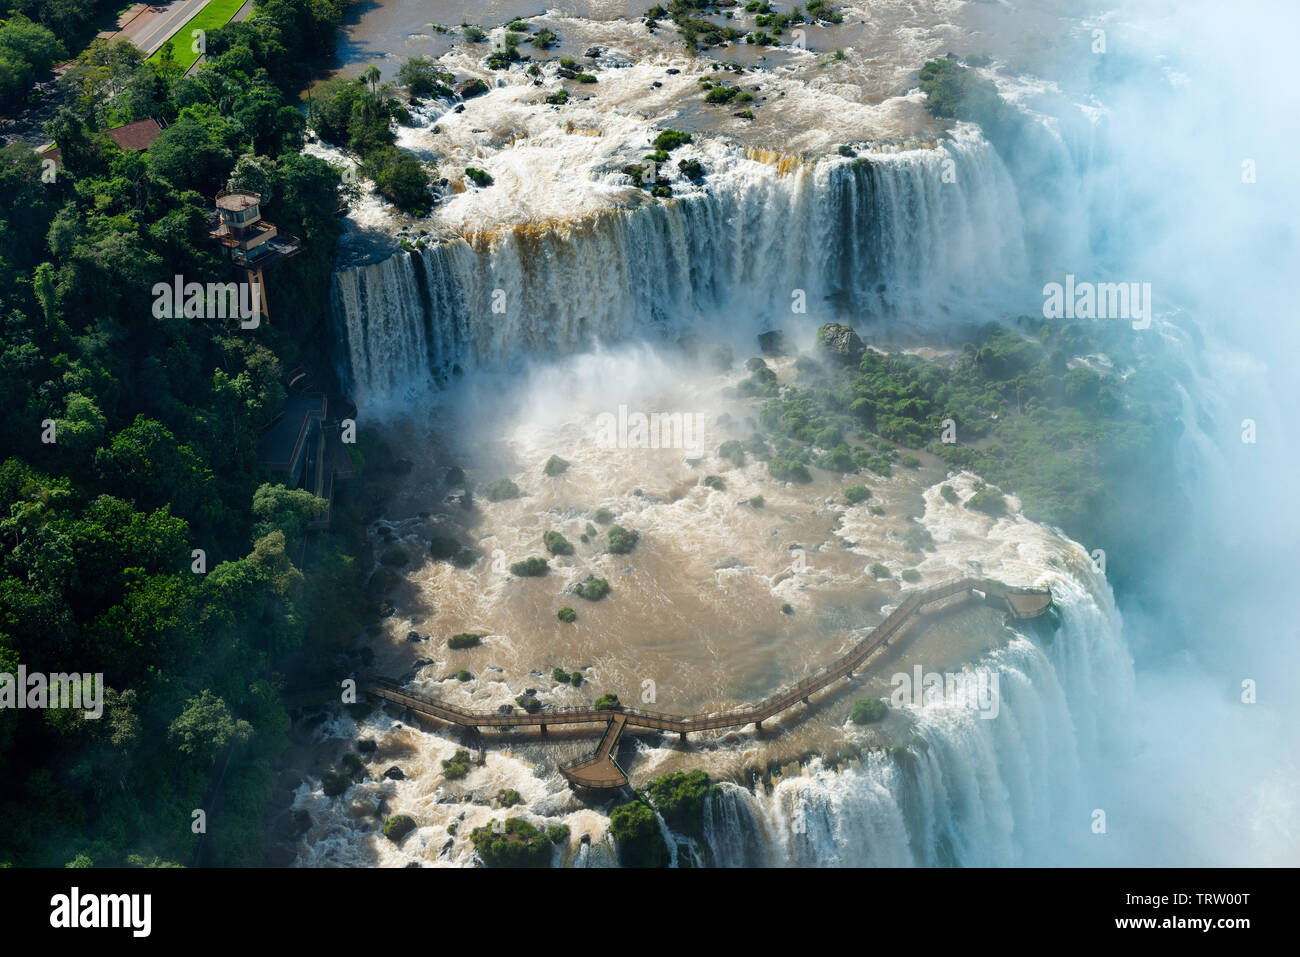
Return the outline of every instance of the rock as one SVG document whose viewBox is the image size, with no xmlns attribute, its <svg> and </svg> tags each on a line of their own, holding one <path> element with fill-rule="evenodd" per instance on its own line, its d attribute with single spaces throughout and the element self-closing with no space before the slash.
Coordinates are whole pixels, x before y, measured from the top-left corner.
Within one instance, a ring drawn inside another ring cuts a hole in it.
<svg viewBox="0 0 1300 957">
<path fill-rule="evenodd" d="M 523 693 L 527 696 L 535 696 L 537 693 L 536 689 L 530 688 L 526 688 Z"/>
<path fill-rule="evenodd" d="M 745 567 L 743 562 L 738 558 L 734 556 L 728 556 L 715 561 L 713 566 L 715 570 L 721 570 Z"/>
<path fill-rule="evenodd" d="M 358 752 L 362 754 L 373 753 L 377 751 L 377 743 L 372 739 L 359 739 L 357 746 Z"/>
<path fill-rule="evenodd" d="M 402 580 L 400 575 L 391 569 L 381 565 L 374 571 L 366 585 L 366 591 L 369 597 L 376 598 L 383 596 L 396 587 Z"/>
<path fill-rule="evenodd" d="M 861 359 L 865 351 L 865 343 L 851 327 L 840 323 L 825 323 L 818 330 L 818 350 L 828 358 L 843 364 L 857 364 Z"/>
<path fill-rule="evenodd" d="M 429 641 L 431 636 L 413 630 L 408 632 L 407 637 L 408 642 L 422 642 Z"/>
<path fill-rule="evenodd" d="M 514 714 L 514 707 L 508 704 L 498 705 L 497 712 L 501 714 Z"/>
<path fill-rule="evenodd" d="M 652 88 L 659 88 L 663 85 L 661 81 L 652 81 Z"/>
<path fill-rule="evenodd" d="M 422 657 L 416 659 L 413 663 L 412 668 L 418 669 L 433 664 L 433 659 Z"/>
<path fill-rule="evenodd" d="M 665 72 L 669 75 L 676 75 L 680 73 L 680 69 L 676 68 L 668 68 Z"/>
<path fill-rule="evenodd" d="M 290 835 L 295 838 L 300 837 L 308 831 L 313 823 L 312 817 L 308 811 L 300 809 L 291 811 L 289 815 L 289 825 Z"/>
<path fill-rule="evenodd" d="M 585 55 L 586 57 L 596 59 L 601 55 L 601 51 L 599 47 L 595 47 L 593 46 L 586 51 Z"/>
<path fill-rule="evenodd" d="M 784 334 L 777 329 L 759 334 L 757 338 L 760 350 L 765 356 L 781 356 L 786 354 L 786 346 Z"/>
<path fill-rule="evenodd" d="M 417 827 L 416 822 L 408 815 L 400 814 L 389 818 L 384 827 L 384 835 L 395 843 L 399 843 L 403 838 Z"/>
<path fill-rule="evenodd" d="M 397 766 L 392 766 L 384 772 L 383 777 L 386 779 L 398 781 L 405 780 L 405 775 L 401 768 Z"/>
<path fill-rule="evenodd" d="M 591 837 L 589 833 L 585 833 L 581 835 L 579 843 L 589 845 L 591 842 Z"/>
<path fill-rule="evenodd" d="M 460 84 L 457 88 L 457 92 L 463 99 L 467 99 L 487 93 L 489 88 L 486 82 L 481 79 L 470 79 Z M 463 112 L 464 104 L 459 104 L 455 112 Z"/>
<path fill-rule="evenodd" d="M 398 568 L 405 567 L 409 561 L 409 557 L 403 548 L 394 546 L 384 550 L 379 559 L 382 565 Z"/>
<path fill-rule="evenodd" d="M 463 103 L 459 104 L 455 107 L 454 112 L 458 114 L 465 112 L 465 107 Z"/>
<path fill-rule="evenodd" d="M 423 865 L 418 861 L 410 861 L 403 867 L 406 869 L 419 869 Z"/>
</svg>

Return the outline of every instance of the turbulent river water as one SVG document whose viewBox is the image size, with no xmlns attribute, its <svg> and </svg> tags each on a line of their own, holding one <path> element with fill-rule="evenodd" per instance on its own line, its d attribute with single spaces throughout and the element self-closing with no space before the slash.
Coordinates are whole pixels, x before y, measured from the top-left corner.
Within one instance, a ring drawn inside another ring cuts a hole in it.
<svg viewBox="0 0 1300 957">
<path fill-rule="evenodd" d="M 636 785 L 669 771 L 702 767 L 723 785 L 707 802 L 702 836 L 666 835 L 678 865 L 972 865 L 1123 860 L 1097 844 L 1092 815 L 1126 790 L 1097 769 L 1134 750 L 1133 715 L 1143 710 L 1129 639 L 1109 586 L 1084 547 L 1019 512 L 996 520 L 948 502 L 940 485 L 971 495 L 979 479 L 921 453 L 916 467 L 864 479 L 873 497 L 849 506 L 841 482 L 819 471 L 808 486 L 776 482 L 759 462 L 729 463 L 716 454 L 722 442 L 749 436 L 758 405 L 735 392 L 759 333 L 781 331 L 787 353 L 767 360 L 783 383 L 800 381 L 794 353 L 809 346 L 820 322 L 849 321 L 882 342 L 940 357 L 969 325 L 1040 308 L 1039 279 L 1084 261 L 1098 194 L 1114 184 L 1093 173 L 1097 103 L 1086 100 L 1049 114 L 1043 100 L 1064 98 L 1028 68 L 1090 35 L 1091 22 L 1067 17 L 1069 4 L 1033 4 L 1013 31 L 994 4 L 847 4 L 843 32 L 818 27 L 807 51 L 777 51 L 764 63 L 742 48 L 690 58 L 667 30 L 650 37 L 625 5 L 593 3 L 535 18 L 563 39 L 543 62 L 541 91 L 521 70 L 492 74 L 477 53 L 430 27 L 470 19 L 487 28 L 536 10 L 505 2 L 467 10 L 452 3 L 375 5 L 350 27 L 347 71 L 383 52 L 386 74 L 406 55 L 439 55 L 449 70 L 493 84 L 462 111 L 419 106 L 398 142 L 438 163 L 449 195 L 429 219 L 411 221 L 372 197 L 356 205 L 335 281 L 339 373 L 361 410 L 359 418 L 413 463 L 369 528 L 377 554 L 398 547 L 409 558 L 381 634 L 370 641 L 377 671 L 406 676 L 415 689 L 465 707 L 497 709 L 531 688 L 547 706 L 585 704 L 604 691 L 682 714 L 750 702 L 825 665 L 878 623 L 907 590 L 974 573 L 1051 589 L 1062 619 L 1059 631 L 1016 630 L 987 608 L 965 607 L 935 617 L 845 694 L 765 728 L 698 737 L 687 749 L 649 735 L 627 738 L 621 759 Z M 524 802 L 509 813 L 571 828 L 556 864 L 616 865 L 606 806 L 586 804 L 568 790 L 556 768 L 593 747 L 590 735 L 500 736 L 464 780 L 446 780 L 440 764 L 466 742 L 457 730 L 422 727 L 382 708 L 360 721 L 339 714 L 300 728 L 295 809 L 311 819 L 292 847 L 298 864 L 470 865 L 469 830 L 503 816 L 497 792 L 513 787 Z M 924 60 L 950 49 L 993 54 L 988 74 L 1036 131 L 1034 155 L 1001 156 L 975 126 L 936 127 L 908 79 Z M 880 727 L 848 722 L 852 697 L 891 694 L 890 675 L 914 669 L 981 674 L 1001 690 L 996 719 L 954 700 L 924 700 L 896 708 Z M 674 179 L 672 198 L 653 202 L 621 172 L 668 126 L 696 134 L 673 158 L 698 159 L 708 172 L 703 185 Z M 767 102 L 754 125 L 688 104 L 698 79 L 735 52 Z M 692 441 L 665 448 L 610 448 L 599 423 L 622 411 L 693 416 Z M 599 94 L 563 112 L 544 103 L 559 55 L 578 56 L 599 45 Z M 320 772 L 362 738 L 375 742 L 367 780 L 325 797 Z M 544 531 L 559 531 L 577 546 L 542 579 L 518 579 L 508 565 L 538 553 Z M 628 556 L 583 541 L 599 508 L 642 536 Z M 1186 449 L 1197 468 L 1216 455 L 1201 395 L 1188 397 Z M 464 509 L 458 488 L 510 477 L 523 495 Z M 473 543 L 480 557 L 467 569 L 426 557 L 438 535 Z M 575 601 L 569 589 L 591 573 L 610 580 L 612 595 L 598 604 Z M 399 843 L 380 834 L 385 815 L 413 816 L 418 828 Z M 480 191 L 457 178 L 467 163 L 489 170 L 497 184 Z M 461 631 L 484 634 L 481 647 L 452 653 L 444 639 Z M 555 666 L 583 671 L 582 688 L 552 681 Z M 906 539 L 918 524 L 936 547 L 917 553 Z M 559 476 L 543 471 L 552 454 L 570 463 Z M 579 605 L 576 623 L 556 620 L 562 604 Z M 851 53 L 843 70 L 826 54 L 838 47 Z"/>
</svg>

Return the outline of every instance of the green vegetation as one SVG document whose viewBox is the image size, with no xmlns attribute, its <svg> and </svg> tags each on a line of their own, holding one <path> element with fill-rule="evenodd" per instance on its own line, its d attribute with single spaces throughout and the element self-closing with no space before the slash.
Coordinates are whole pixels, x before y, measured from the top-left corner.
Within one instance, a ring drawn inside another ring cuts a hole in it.
<svg viewBox="0 0 1300 957">
<path fill-rule="evenodd" d="M 900 578 L 907 583 L 915 583 L 920 581 L 922 577 L 920 572 L 915 569 L 905 569 L 900 574 Z"/>
<path fill-rule="evenodd" d="M 795 610 L 793 606 L 789 603 L 783 603 L 780 609 L 781 613 L 787 615 L 793 615 Z"/>
<path fill-rule="evenodd" d="M 331 681 L 332 663 L 373 614 L 354 557 L 366 549 L 355 486 L 369 480 L 377 444 L 362 436 L 360 480 L 337 487 L 329 531 L 305 530 L 324 504 L 257 465 L 256 439 L 283 407 L 286 371 L 301 366 L 320 388 L 331 385 L 329 284 L 338 235 L 339 170 L 302 152 L 304 124 L 297 99 L 313 70 L 331 58 L 342 6 L 332 0 L 263 0 L 253 19 L 208 33 L 208 65 L 195 77 L 182 78 L 174 63 L 150 63 L 128 42 L 91 41 L 105 6 L 82 0 L 22 0 L 0 25 L 0 107 L 19 108 L 44 69 L 90 42 L 59 80 L 62 104 L 47 129 L 63 157 L 53 181 L 42 181 L 43 163 L 25 142 L 0 148 L 0 313 L 5 323 L 0 359 L 0 526 L 6 545 L 0 571 L 0 672 L 46 662 L 104 675 L 103 719 L 89 722 L 73 711 L 4 710 L 0 724 L 0 858 L 17 866 L 60 867 L 73 860 L 111 868 L 136 861 L 232 867 L 264 864 L 267 806 L 276 792 L 273 767 L 287 743 L 289 720 L 278 690 Z M 200 283 L 234 279 L 207 235 L 213 195 L 221 188 L 253 185 L 263 194 L 266 217 L 303 241 L 303 252 L 277 266 L 266 292 L 276 321 L 245 331 L 231 319 L 155 319 L 153 286 L 178 274 Z M 122 152 L 101 130 L 155 116 L 167 127 L 147 152 Z M 191 809 L 209 810 L 207 835 L 191 832 Z M 42 442 L 37 423 L 53 421 L 54 442 Z"/>
<path fill-rule="evenodd" d="M 448 638 L 448 649 L 457 650 L 475 647 L 479 646 L 484 635 L 477 633 L 461 633 Z"/>
<path fill-rule="evenodd" d="M 946 501 L 955 505 L 958 501 L 958 496 L 955 490 L 949 484 L 945 484 L 940 487 L 940 496 Z"/>
<path fill-rule="evenodd" d="M 593 515 L 593 519 L 597 524 L 608 525 L 614 521 L 615 517 L 613 513 L 609 510 L 604 508 L 600 508 L 595 511 Z M 590 534 L 594 534 L 594 530 L 589 530 Z"/>
<path fill-rule="evenodd" d="M 1000 139 L 1015 121 L 1014 112 L 1000 97 L 993 82 L 980 76 L 955 60 L 944 59 L 925 62 L 919 73 L 919 86 L 927 96 L 926 107 L 936 117 L 969 121 L 980 124 L 993 139 Z"/>
<path fill-rule="evenodd" d="M 413 98 L 450 98 L 455 95 L 451 85 L 454 81 L 454 75 L 440 68 L 436 61 L 429 57 L 411 57 L 398 69 L 397 80 Z"/>
<path fill-rule="evenodd" d="M 854 485 L 845 489 L 844 494 L 846 502 L 850 505 L 856 505 L 868 499 L 871 494 L 869 489 L 862 485 Z"/>
<path fill-rule="evenodd" d="M 522 797 L 518 791 L 514 789 L 499 789 L 497 796 L 498 803 L 505 808 L 509 808 L 517 805 L 523 803 Z"/>
<path fill-rule="evenodd" d="M 706 798 L 718 792 L 718 787 L 711 784 L 706 772 L 697 769 L 689 772 L 672 772 L 649 782 L 646 787 L 646 796 L 672 830 L 699 839 L 703 839 L 703 817 Z"/>
<path fill-rule="evenodd" d="M 606 693 L 598 698 L 594 704 L 594 708 L 598 710 L 616 710 L 621 707 L 619 699 L 617 695 L 612 693 Z"/>
<path fill-rule="evenodd" d="M 854 704 L 849 718 L 853 723 L 861 725 L 880 721 L 887 715 L 888 708 L 884 700 L 879 698 L 858 699 Z"/>
<path fill-rule="evenodd" d="M 658 134 L 653 142 L 654 149 L 668 153 L 679 147 L 692 141 L 691 134 L 669 129 Z"/>
<path fill-rule="evenodd" d="M 542 706 L 540 701 L 534 695 L 521 694 L 515 698 L 517 704 L 525 710 L 529 714 L 535 714 L 539 712 Z"/>
<path fill-rule="evenodd" d="M 544 474 L 550 477 L 554 477 L 564 473 L 570 466 L 569 462 L 556 455 L 551 455 L 548 459 L 543 468 Z"/>
<path fill-rule="evenodd" d="M 467 42 L 474 43 L 484 42 L 487 38 L 487 33 L 479 27 L 475 25 L 462 24 L 462 35 Z"/>
<path fill-rule="evenodd" d="M 467 750 L 458 749 L 451 759 L 443 759 L 441 762 L 444 778 L 448 780 L 462 779 L 468 775 L 471 769 L 471 755 Z"/>
<path fill-rule="evenodd" d="M 194 49 L 193 31 L 200 30 L 206 34 L 226 25 L 243 4 L 244 0 L 209 0 L 206 4 L 168 40 L 149 57 L 149 61 L 155 63 L 171 62 L 183 73 L 198 59 L 200 53 Z"/>
<path fill-rule="evenodd" d="M 566 825 L 551 826 L 544 832 L 521 818 L 506 819 L 503 829 L 497 830 L 497 822 L 494 818 L 486 825 L 472 829 L 470 838 L 480 859 L 486 867 L 547 867 L 551 862 L 555 848 L 568 840 L 570 831 Z"/>
<path fill-rule="evenodd" d="M 580 597 L 589 601 L 596 601 L 604 598 L 611 589 L 606 579 L 590 575 L 575 587 L 575 593 Z"/>
<path fill-rule="evenodd" d="M 729 440 L 721 444 L 718 450 L 718 456 L 730 462 L 737 467 L 743 467 L 745 463 L 745 453 L 742 444 L 737 440 Z"/>
<path fill-rule="evenodd" d="M 572 607 L 564 606 L 559 609 L 557 613 L 557 617 L 561 622 L 570 623 L 576 621 L 577 617 L 576 611 Z"/>
<path fill-rule="evenodd" d="M 553 670 L 552 675 L 553 680 L 563 684 L 569 684 L 571 680 L 570 673 L 559 667 L 555 667 Z"/>
<path fill-rule="evenodd" d="M 571 684 L 576 688 L 581 686 L 585 680 L 580 671 L 575 671 L 571 673 L 570 678 Z"/>
<path fill-rule="evenodd" d="M 465 568 L 472 566 L 477 559 L 476 553 L 469 547 L 464 545 L 455 538 L 443 536 L 435 536 L 431 539 L 430 548 L 430 554 L 435 560 L 449 561 L 458 567 Z"/>
<path fill-rule="evenodd" d="M 721 476 L 715 475 L 708 475 L 702 480 L 702 484 L 707 487 L 714 490 L 719 491 L 725 490 L 725 482 Z"/>
<path fill-rule="evenodd" d="M 400 843 L 405 836 L 417 828 L 416 822 L 409 815 L 400 814 L 389 817 L 385 822 L 383 830 L 383 835 L 395 843 Z"/>
<path fill-rule="evenodd" d="M 560 532 L 549 531 L 544 534 L 544 544 L 548 551 L 553 555 L 572 555 L 574 551 L 574 547 Z"/>
<path fill-rule="evenodd" d="M 877 562 L 872 564 L 870 567 L 871 574 L 878 580 L 887 579 L 891 577 L 891 573 L 887 567 L 881 563 Z"/>
<path fill-rule="evenodd" d="M 454 677 L 461 682 L 466 682 L 472 680 L 473 676 L 472 673 L 465 669 L 460 669 L 454 673 Z"/>
<path fill-rule="evenodd" d="M 521 497 L 522 492 L 514 482 L 507 478 L 501 478 L 485 487 L 484 494 L 491 502 L 499 502 Z"/>
<path fill-rule="evenodd" d="M 470 167 L 465 168 L 465 176 L 476 186 L 480 188 L 485 188 L 491 186 L 494 182 L 494 178 L 487 172 L 481 169 Z"/>
<path fill-rule="evenodd" d="M 545 103 L 552 105 L 564 105 L 568 100 L 570 95 L 568 89 L 561 89 L 545 97 Z"/>
<path fill-rule="evenodd" d="M 634 799 L 615 808 L 610 815 L 610 831 L 615 840 L 621 865 L 625 867 L 667 867 L 671 861 L 671 855 L 663 836 L 654 809 L 648 804 L 643 796 L 639 795 Z"/>
<path fill-rule="evenodd" d="M 519 562 L 511 563 L 510 568 L 510 573 L 518 577 L 537 577 L 544 576 L 550 570 L 546 559 L 538 556 L 533 556 Z"/>
<path fill-rule="evenodd" d="M 998 489 L 992 486 L 985 486 L 974 493 L 966 503 L 966 507 L 983 513 L 995 518 L 1004 516 L 1007 512 L 1007 506 L 1005 495 Z"/>
<path fill-rule="evenodd" d="M 613 554 L 626 554 L 632 552 L 639 540 L 639 533 L 633 530 L 628 530 L 618 525 L 613 525 L 608 531 L 609 552 Z"/>
</svg>

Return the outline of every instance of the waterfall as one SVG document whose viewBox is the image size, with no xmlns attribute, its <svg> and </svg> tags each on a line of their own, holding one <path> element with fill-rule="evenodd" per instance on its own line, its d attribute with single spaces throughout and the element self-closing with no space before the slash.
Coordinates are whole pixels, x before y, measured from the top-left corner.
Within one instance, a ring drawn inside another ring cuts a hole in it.
<svg viewBox="0 0 1300 957">
<path fill-rule="evenodd" d="M 997 675 L 1001 703 L 996 717 L 986 719 L 968 704 L 944 700 L 908 706 L 919 739 L 898 756 L 871 750 L 860 761 L 835 770 L 817 758 L 800 774 L 782 777 L 768 790 L 726 784 L 707 802 L 704 835 L 717 866 L 973 866 L 1060 863 L 1067 859 L 1063 848 L 1077 845 L 1087 826 L 1089 810 L 1080 797 L 1081 767 L 1094 759 L 1111 728 L 1119 728 L 1132 696 L 1132 667 L 1109 590 L 1099 578 L 1089 583 L 1059 575 L 1051 584 L 1063 617 L 1062 626 L 1049 643 L 1018 636 L 971 667 Z"/>
<path fill-rule="evenodd" d="M 572 221 L 525 226 L 469 235 L 336 273 L 335 297 L 346 348 L 340 364 L 357 400 L 371 409 L 408 399 L 464 368 L 510 362 L 522 355 L 556 355 L 636 335 L 673 336 L 707 324 L 712 334 L 747 340 L 795 315 L 796 299 L 806 300 L 808 317 L 820 322 L 839 315 L 926 323 L 940 310 L 970 312 L 1024 290 L 1025 254 L 1015 189 L 997 154 L 972 127 L 960 127 L 938 147 L 803 164 L 767 162 L 732 151 L 718 154 L 706 190 L 666 202 L 606 211 Z"/>
</svg>

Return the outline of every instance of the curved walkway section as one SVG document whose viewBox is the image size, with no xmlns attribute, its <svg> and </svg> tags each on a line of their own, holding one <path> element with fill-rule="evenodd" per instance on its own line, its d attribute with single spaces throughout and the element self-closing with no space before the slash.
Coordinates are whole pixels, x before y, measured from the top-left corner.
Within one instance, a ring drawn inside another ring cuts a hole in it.
<svg viewBox="0 0 1300 957">
<path fill-rule="evenodd" d="M 535 714 L 484 712 L 456 708 L 403 690 L 397 683 L 385 678 L 370 678 L 366 691 L 422 714 L 468 728 L 538 726 L 544 734 L 548 726 L 602 722 L 607 725 L 595 754 L 560 770 L 574 786 L 592 789 L 623 787 L 628 778 L 613 758 L 621 733 L 627 726 L 678 733 L 684 741 L 687 733 L 753 725 L 761 732 L 763 722 L 801 701 L 807 705 L 809 697 L 842 678 L 851 678 L 870 656 L 900 634 L 916 614 L 929 605 L 960 594 L 974 594 L 995 605 L 1002 605 L 1013 619 L 1031 619 L 1046 613 L 1052 605 L 1050 589 L 1017 588 L 989 579 L 966 578 L 912 593 L 877 627 L 846 654 L 826 668 L 756 704 L 730 710 L 685 716 L 620 707 L 613 709 L 579 708 L 557 709 Z"/>
</svg>

